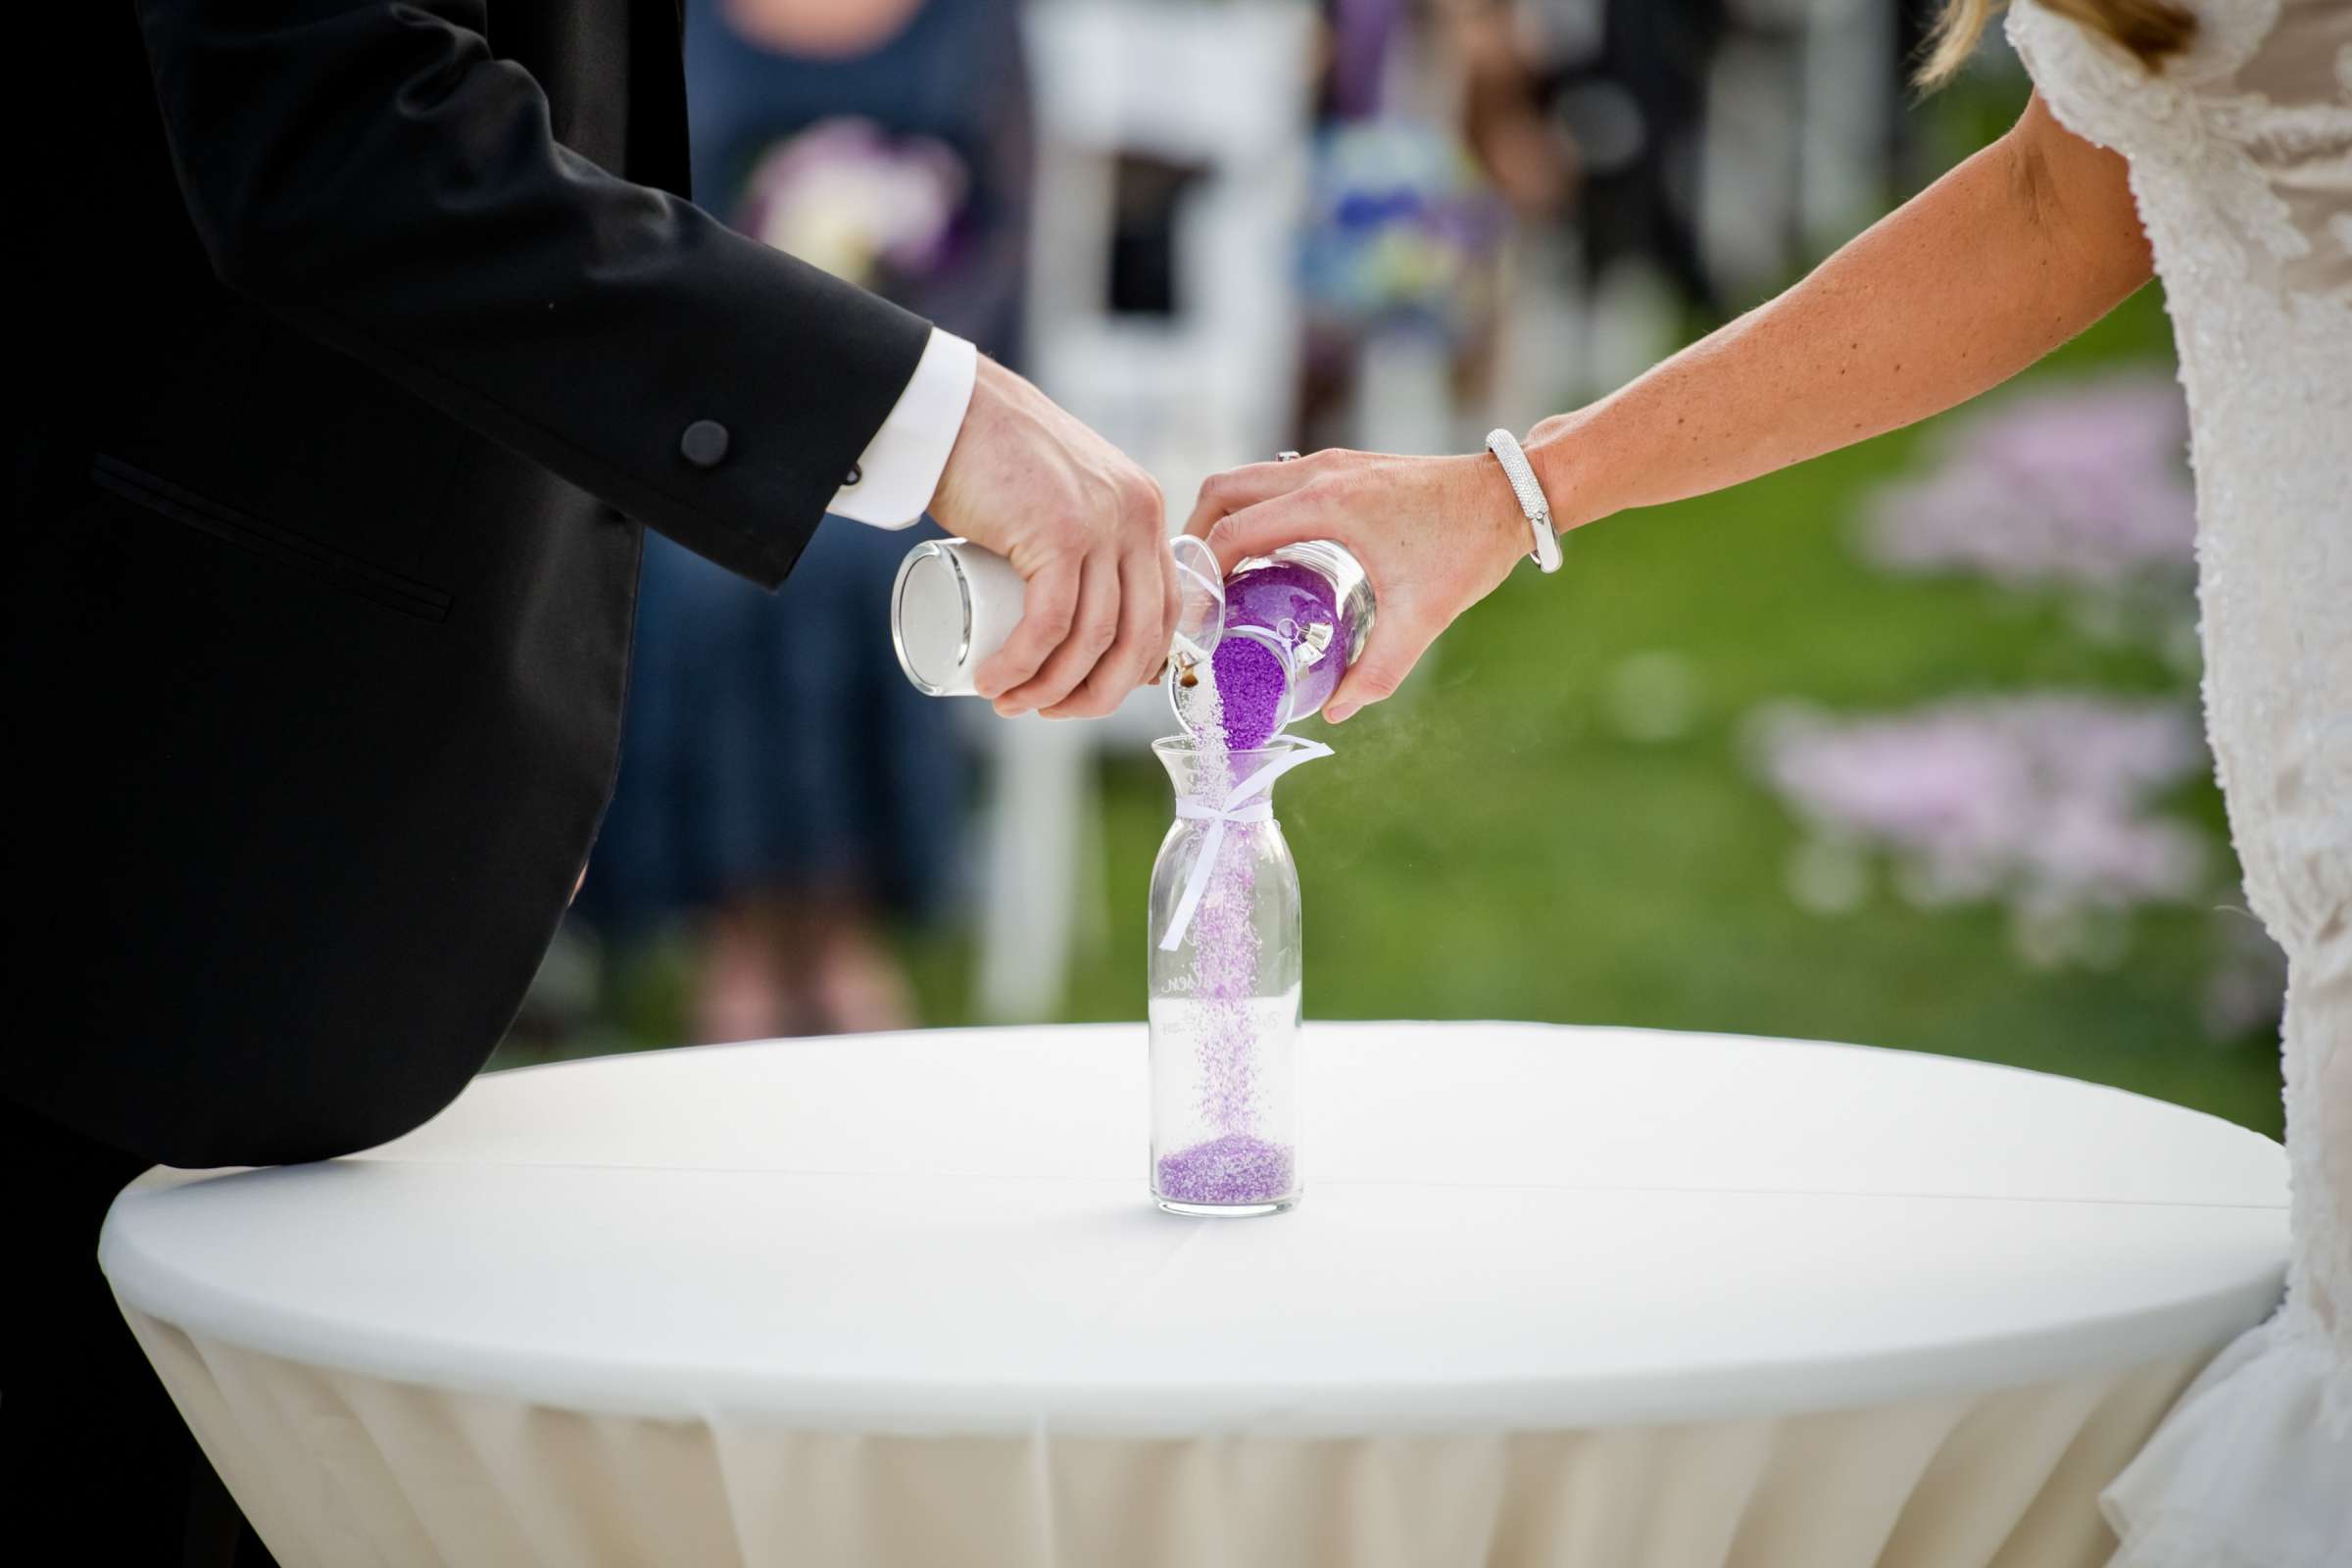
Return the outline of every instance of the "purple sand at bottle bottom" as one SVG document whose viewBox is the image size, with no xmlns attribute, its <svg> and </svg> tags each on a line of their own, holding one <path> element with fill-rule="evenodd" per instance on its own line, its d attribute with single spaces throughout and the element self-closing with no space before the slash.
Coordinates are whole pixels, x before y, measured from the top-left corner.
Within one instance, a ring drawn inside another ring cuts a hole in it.
<svg viewBox="0 0 2352 1568">
<path fill-rule="evenodd" d="M 1292 1195 L 1295 1165 L 1292 1149 L 1243 1134 L 1228 1134 L 1163 1156 L 1158 1162 L 1156 1196 L 1170 1201 L 1207 1205 L 1244 1205 L 1276 1201 Z"/>
</svg>

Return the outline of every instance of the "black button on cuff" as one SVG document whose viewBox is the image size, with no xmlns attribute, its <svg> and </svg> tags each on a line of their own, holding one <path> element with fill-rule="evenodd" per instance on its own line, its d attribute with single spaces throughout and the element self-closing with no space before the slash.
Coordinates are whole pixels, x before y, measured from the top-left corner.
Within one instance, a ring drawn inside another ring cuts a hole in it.
<svg viewBox="0 0 2352 1568">
<path fill-rule="evenodd" d="M 713 468 L 724 460 L 730 445 L 730 433 L 724 425 L 714 420 L 704 419 L 688 424 L 680 439 L 680 451 L 685 461 L 699 468 Z"/>
</svg>

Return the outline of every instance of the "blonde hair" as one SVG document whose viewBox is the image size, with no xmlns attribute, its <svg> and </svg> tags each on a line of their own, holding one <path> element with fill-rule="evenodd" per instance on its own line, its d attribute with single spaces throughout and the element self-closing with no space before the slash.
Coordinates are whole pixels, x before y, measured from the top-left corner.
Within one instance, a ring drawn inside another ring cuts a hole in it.
<svg viewBox="0 0 2352 1568">
<path fill-rule="evenodd" d="M 2046 9 L 2110 37 L 2151 70 L 2187 47 L 2197 25 L 2193 13 L 2171 0 L 2037 0 Z M 1922 87 L 1940 85 L 1958 72 L 1973 52 L 1988 23 L 2004 0 L 1948 0 L 1929 36 L 1924 59 L 1915 75 Z"/>
</svg>

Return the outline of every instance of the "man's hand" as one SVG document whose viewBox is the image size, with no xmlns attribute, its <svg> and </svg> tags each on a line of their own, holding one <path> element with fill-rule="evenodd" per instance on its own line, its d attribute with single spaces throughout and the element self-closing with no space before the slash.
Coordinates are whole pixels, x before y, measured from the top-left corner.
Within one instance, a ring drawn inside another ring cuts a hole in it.
<svg viewBox="0 0 2352 1568">
<path fill-rule="evenodd" d="M 1179 606 L 1157 486 L 1140 467 L 1020 377 L 985 358 L 979 362 L 971 402 L 929 511 L 944 526 L 1006 558 L 1026 582 L 1022 618 L 1002 648 L 975 670 L 975 688 L 1007 717 L 1036 708 L 1052 718 L 1104 715 L 1165 661 Z"/>
</svg>

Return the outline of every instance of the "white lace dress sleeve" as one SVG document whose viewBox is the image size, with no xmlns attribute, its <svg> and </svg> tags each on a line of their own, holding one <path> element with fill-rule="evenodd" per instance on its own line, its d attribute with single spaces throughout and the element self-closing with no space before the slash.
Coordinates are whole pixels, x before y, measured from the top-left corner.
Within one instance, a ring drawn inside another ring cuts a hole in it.
<svg viewBox="0 0 2352 1568">
<path fill-rule="evenodd" d="M 2287 1296 L 2278 1315 L 2219 1356 L 2103 1500 L 2122 1540 L 2119 1568 L 2348 1568 L 2352 1560 L 2352 0 L 2192 0 L 2199 27 L 2191 50 L 2153 74 L 2105 39 L 2022 0 L 2008 31 L 2060 123 L 2124 155 L 2167 295 L 2191 411 L 2207 722 L 2251 903 L 2290 958 L 2283 1049 L 2293 1247 Z"/>
</svg>

